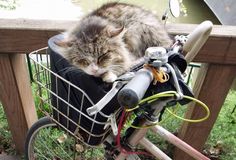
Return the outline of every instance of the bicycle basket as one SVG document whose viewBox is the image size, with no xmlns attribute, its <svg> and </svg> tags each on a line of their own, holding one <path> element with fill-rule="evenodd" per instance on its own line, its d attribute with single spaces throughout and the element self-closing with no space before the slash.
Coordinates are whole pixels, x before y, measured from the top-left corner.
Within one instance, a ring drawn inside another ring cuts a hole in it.
<svg viewBox="0 0 236 160">
<path fill-rule="evenodd" d="M 93 116 L 89 116 L 86 111 L 87 108 L 92 106 L 102 98 L 109 90 L 111 86 L 105 83 L 100 79 L 86 74 L 82 71 L 72 66 L 60 55 L 54 42 L 57 38 L 62 38 L 61 34 L 53 37 L 49 41 L 49 47 L 32 52 L 29 57 L 33 65 L 34 73 L 34 81 L 37 83 L 36 90 L 39 97 L 38 101 L 40 110 L 46 115 L 50 116 L 59 126 L 86 144 L 94 146 L 101 144 L 106 137 L 110 134 L 111 128 L 109 127 L 103 128 L 108 123 L 108 119 L 115 114 L 117 121 L 119 117 L 121 109 L 115 97 L 99 112 Z"/>
</svg>

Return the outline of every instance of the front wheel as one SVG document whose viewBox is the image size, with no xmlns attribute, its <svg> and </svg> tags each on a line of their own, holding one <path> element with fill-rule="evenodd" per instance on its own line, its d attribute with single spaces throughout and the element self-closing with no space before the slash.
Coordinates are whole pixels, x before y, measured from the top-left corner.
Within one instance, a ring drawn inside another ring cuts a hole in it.
<svg viewBox="0 0 236 160">
<path fill-rule="evenodd" d="M 104 149 L 102 148 L 93 148 L 85 145 L 78 141 L 72 136 L 71 136 L 64 131 L 59 128 L 49 117 L 44 117 L 40 119 L 35 123 L 33 125 L 28 132 L 27 137 L 25 143 L 25 159 L 28 160 L 64 160 L 87 159 L 95 159 L 93 158 L 100 160 L 104 159 Z"/>
</svg>

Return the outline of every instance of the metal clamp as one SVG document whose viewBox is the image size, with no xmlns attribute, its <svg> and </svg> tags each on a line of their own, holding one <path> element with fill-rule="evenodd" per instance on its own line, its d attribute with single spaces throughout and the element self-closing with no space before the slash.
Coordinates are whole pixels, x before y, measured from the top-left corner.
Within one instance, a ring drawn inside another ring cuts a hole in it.
<svg viewBox="0 0 236 160">
<path fill-rule="evenodd" d="M 116 117 L 115 114 L 111 114 L 107 121 L 107 123 L 104 127 L 104 129 L 105 129 L 110 126 L 111 126 L 113 133 L 115 136 L 118 134 L 118 129 L 116 121 Z"/>
</svg>

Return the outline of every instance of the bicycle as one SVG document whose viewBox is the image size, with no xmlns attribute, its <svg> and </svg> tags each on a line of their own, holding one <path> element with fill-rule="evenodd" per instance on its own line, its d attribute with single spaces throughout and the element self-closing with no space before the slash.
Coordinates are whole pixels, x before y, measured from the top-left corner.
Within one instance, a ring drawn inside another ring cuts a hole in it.
<svg viewBox="0 0 236 160">
<path fill-rule="evenodd" d="M 177 103 L 184 104 L 194 101 L 201 104 L 207 110 L 207 116 L 200 120 L 206 119 L 209 115 L 209 111 L 205 104 L 193 98 L 192 92 L 183 81 L 181 76 L 186 68 L 187 63 L 191 62 L 195 56 L 207 39 L 212 29 L 212 22 L 206 21 L 199 25 L 189 36 L 176 36 L 176 42 L 172 47 L 167 50 L 161 47 L 156 47 L 147 49 L 143 62 L 133 67 L 131 71 L 119 77 L 111 86 L 106 84 L 101 81 L 94 83 L 94 79 L 76 70 L 63 60 L 53 42 L 57 39 L 63 38 L 60 34 L 49 40 L 49 48 L 45 48 L 35 51 L 30 54 L 30 58 L 34 64 L 36 88 L 38 99 L 39 108 L 46 116 L 38 120 L 30 129 L 27 135 L 25 146 L 25 158 L 30 160 L 39 159 L 100 159 L 104 158 L 109 159 L 126 159 L 131 160 L 140 159 L 140 154 L 142 154 L 150 159 L 150 154 L 156 158 L 168 160 L 172 159 L 162 151 L 145 137 L 148 128 L 196 159 L 209 160 L 208 158 L 187 144 L 159 125 L 162 113 L 168 106 L 172 106 Z M 132 124 L 121 137 L 121 129 L 125 120 L 132 111 L 137 115 L 133 120 Z M 141 151 L 134 151 L 138 144 L 142 146 L 148 153 Z M 187 52 L 185 59 L 179 54 L 183 51 Z M 92 156 L 95 151 L 101 158 Z M 81 75 L 84 81 L 80 81 Z M 101 149 L 96 149 L 99 145 Z M 65 147 L 66 151 L 62 148 Z"/>
</svg>

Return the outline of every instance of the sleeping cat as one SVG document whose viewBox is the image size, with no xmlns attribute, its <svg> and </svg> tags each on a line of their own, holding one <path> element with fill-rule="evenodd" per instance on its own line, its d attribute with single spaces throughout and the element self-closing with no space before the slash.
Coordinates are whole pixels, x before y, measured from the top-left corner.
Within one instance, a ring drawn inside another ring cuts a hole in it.
<svg viewBox="0 0 236 160">
<path fill-rule="evenodd" d="M 169 47 L 172 43 L 172 42 L 167 33 L 158 19 L 153 13 L 142 8 L 134 5 L 116 2 L 112 2 L 104 5 L 94 11 L 83 18 L 75 28 L 67 32 L 65 40 L 56 44 L 64 48 L 63 50 L 63 54 L 66 59 L 75 66 L 81 69 L 88 74 L 97 77 L 101 77 L 106 82 L 114 82 L 117 78 L 120 75 L 129 69 L 135 61 L 144 56 L 145 51 L 148 47 L 155 46 L 160 46 Z"/>
</svg>

